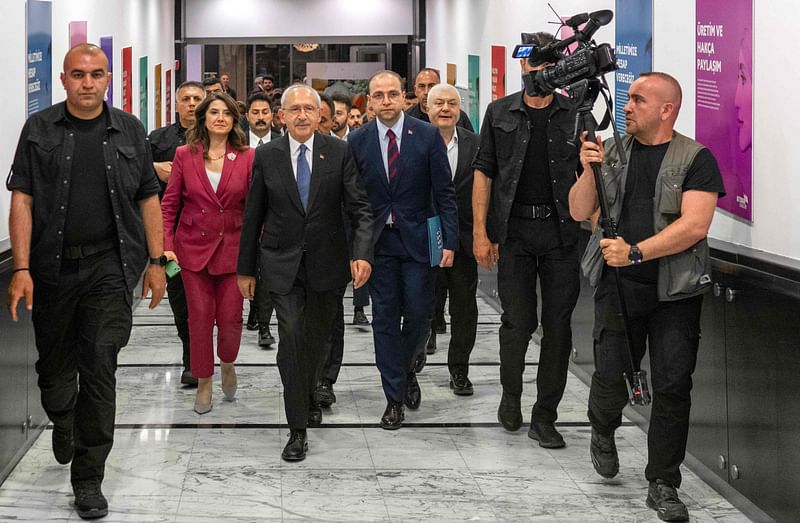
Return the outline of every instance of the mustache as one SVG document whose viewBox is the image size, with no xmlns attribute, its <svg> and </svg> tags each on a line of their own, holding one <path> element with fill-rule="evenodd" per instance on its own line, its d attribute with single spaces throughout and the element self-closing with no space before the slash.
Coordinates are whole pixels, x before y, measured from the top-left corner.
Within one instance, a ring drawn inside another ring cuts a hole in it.
<svg viewBox="0 0 800 523">
<path fill-rule="evenodd" d="M 266 120 L 260 119 L 255 121 L 254 125 L 267 125 L 267 124 Z"/>
</svg>

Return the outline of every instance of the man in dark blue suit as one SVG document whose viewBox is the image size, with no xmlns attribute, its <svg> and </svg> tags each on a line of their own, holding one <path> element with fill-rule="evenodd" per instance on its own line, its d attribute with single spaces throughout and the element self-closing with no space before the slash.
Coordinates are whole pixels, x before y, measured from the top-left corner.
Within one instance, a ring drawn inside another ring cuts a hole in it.
<svg viewBox="0 0 800 523">
<path fill-rule="evenodd" d="M 433 301 L 433 282 L 428 243 L 427 219 L 437 213 L 441 216 L 444 249 L 440 267 L 451 267 L 458 242 L 458 220 L 455 193 L 444 143 L 436 128 L 403 113 L 404 101 L 401 78 L 393 71 L 380 71 L 371 78 L 369 84 L 369 102 L 377 116 L 372 122 L 352 132 L 348 139 L 369 197 L 375 219 L 375 263 L 369 284 L 373 305 L 373 332 L 377 364 L 388 404 L 381 421 L 383 429 L 398 429 L 404 418 L 404 404 L 412 409 L 418 408 L 421 400 L 419 385 L 412 369 L 415 350 L 426 341 L 430 325 Z"/>
</svg>

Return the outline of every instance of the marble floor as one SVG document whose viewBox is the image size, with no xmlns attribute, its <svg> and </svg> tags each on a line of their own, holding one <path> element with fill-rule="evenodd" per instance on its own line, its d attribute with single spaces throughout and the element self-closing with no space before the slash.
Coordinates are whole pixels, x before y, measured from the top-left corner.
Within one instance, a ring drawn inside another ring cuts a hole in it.
<svg viewBox="0 0 800 523">
<path fill-rule="evenodd" d="M 419 411 L 407 411 L 403 429 L 385 432 L 377 425 L 385 404 L 374 360 L 371 332 L 347 324 L 345 338 L 345 363 L 335 388 L 337 402 L 325 412 L 323 427 L 309 430 L 309 452 L 306 461 L 289 465 L 279 458 L 287 435 L 280 380 L 275 363 L 275 351 L 258 348 L 256 333 L 245 331 L 237 367 L 239 390 L 236 403 L 223 402 L 218 381 L 215 385 L 214 410 L 201 418 L 192 411 L 194 390 L 180 387 L 180 347 L 167 303 L 149 311 L 144 301 L 135 312 L 133 336 L 119 358 L 117 426 L 114 447 L 108 461 L 103 489 L 110 503 L 110 515 L 102 521 L 277 521 L 301 519 L 324 521 L 559 521 L 636 522 L 659 521 L 645 503 L 646 440 L 643 432 L 628 421 L 616 432 L 621 465 L 619 477 L 607 481 L 593 472 L 588 453 L 590 430 L 586 416 L 587 386 L 570 374 L 557 425 L 567 441 L 566 449 L 546 450 L 527 437 L 525 429 L 509 434 L 495 420 L 500 393 L 497 341 L 498 313 L 481 299 L 478 337 L 469 374 L 476 390 L 472 397 L 456 397 L 449 391 L 446 352 L 449 334 L 439 336 L 439 349 L 419 376 L 423 401 Z M 43 433 L 0 488 L 0 521 L 76 521 L 67 466 L 58 466 L 51 454 L 49 429 Z M 749 520 L 686 468 L 681 494 L 694 521 L 740 522 Z M 527 418 L 535 398 L 535 375 L 538 347 L 530 345 L 523 406 Z M 345 301 L 347 322 L 352 318 L 349 294 Z"/>
</svg>

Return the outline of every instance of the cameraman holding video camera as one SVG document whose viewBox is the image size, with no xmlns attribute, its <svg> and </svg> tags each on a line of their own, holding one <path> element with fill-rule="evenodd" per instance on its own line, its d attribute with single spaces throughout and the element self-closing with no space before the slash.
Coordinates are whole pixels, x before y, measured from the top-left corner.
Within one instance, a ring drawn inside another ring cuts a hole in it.
<svg viewBox="0 0 800 523">
<path fill-rule="evenodd" d="M 654 397 L 648 433 L 648 462 L 645 472 L 649 485 L 647 504 L 664 521 L 688 521 L 688 511 L 676 494 L 681 482 L 680 466 L 685 455 L 688 432 L 692 378 L 699 343 L 702 294 L 711 287 L 707 233 L 713 218 L 718 195 L 724 195 L 724 185 L 715 159 L 707 148 L 673 130 L 681 104 L 681 87 L 671 75 L 655 72 L 642 74 L 629 88 L 629 102 L 624 106 L 627 134 L 621 143 L 628 165 L 623 167 L 616 142 L 584 139 L 580 156 L 584 171 L 568 196 L 573 219 L 590 220 L 599 206 L 592 163 L 600 163 L 611 216 L 619 225 L 617 238 L 600 240 L 601 230 L 595 231 L 584 256 L 584 267 L 591 284 L 596 287 L 594 339 L 595 371 L 592 377 L 588 413 L 592 428 L 590 452 L 595 470 L 603 477 L 612 478 L 620 471 L 613 431 L 620 426 L 622 410 L 629 400 L 623 375 L 631 369 L 620 302 L 610 267 L 618 267 L 632 341 L 631 352 L 638 365 L 648 347 Z"/>
<path fill-rule="evenodd" d="M 499 332 L 500 354 L 500 374 L 503 392 L 497 418 L 506 430 L 515 431 L 522 425 L 521 400 L 526 350 L 538 325 L 536 284 L 539 277 L 542 295 L 541 321 L 543 332 L 537 377 L 537 400 L 532 410 L 529 436 L 545 448 L 562 448 L 566 443 L 555 427 L 558 405 L 563 395 L 572 343 L 571 316 L 579 294 L 579 256 L 576 245 L 580 226 L 570 217 L 568 195 L 580 167 L 577 148 L 571 143 L 576 113 L 569 99 L 559 94 L 534 96 L 522 91 L 492 102 L 487 108 L 480 136 L 480 145 L 474 162 L 473 211 L 474 254 L 478 264 L 488 270 L 498 264 L 498 288 L 503 310 Z M 539 54 L 520 60 L 523 76 L 551 65 L 556 57 Z M 541 32 L 532 34 L 523 33 L 523 42 L 542 48 L 555 41 L 553 35 Z"/>
</svg>

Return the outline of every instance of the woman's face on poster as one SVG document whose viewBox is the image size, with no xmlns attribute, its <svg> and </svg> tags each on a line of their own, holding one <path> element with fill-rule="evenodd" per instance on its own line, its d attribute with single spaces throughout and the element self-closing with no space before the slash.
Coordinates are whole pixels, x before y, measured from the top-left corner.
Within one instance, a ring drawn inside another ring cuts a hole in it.
<svg viewBox="0 0 800 523">
<path fill-rule="evenodd" d="M 739 56 L 737 78 L 737 87 L 735 95 L 735 105 L 737 112 L 738 143 L 740 151 L 744 152 L 751 148 L 752 144 L 752 76 L 751 65 L 745 58 L 745 54 L 740 47 Z M 741 45 L 747 45 L 744 41 Z"/>
</svg>

